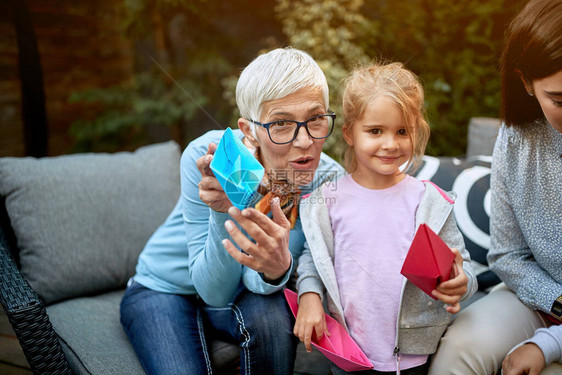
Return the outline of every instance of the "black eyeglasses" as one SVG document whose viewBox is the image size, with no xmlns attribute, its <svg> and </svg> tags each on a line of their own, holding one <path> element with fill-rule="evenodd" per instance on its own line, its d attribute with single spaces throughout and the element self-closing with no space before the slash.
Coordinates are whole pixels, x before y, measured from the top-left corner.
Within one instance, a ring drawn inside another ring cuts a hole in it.
<svg viewBox="0 0 562 375">
<path fill-rule="evenodd" d="M 290 143 L 297 137 L 300 127 L 304 126 L 310 138 L 319 139 L 327 138 L 333 131 L 336 115 L 335 113 L 329 110 L 329 114 L 318 115 L 312 117 L 307 120 L 302 122 L 290 120 L 280 120 L 267 123 L 263 123 L 249 119 L 248 121 L 267 129 L 270 140 L 276 144 L 285 144 Z"/>
</svg>

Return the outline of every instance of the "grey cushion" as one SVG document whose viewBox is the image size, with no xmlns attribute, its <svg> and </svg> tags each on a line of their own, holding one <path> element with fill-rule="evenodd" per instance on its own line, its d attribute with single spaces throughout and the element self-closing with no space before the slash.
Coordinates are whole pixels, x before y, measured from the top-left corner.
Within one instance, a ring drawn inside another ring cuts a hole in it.
<svg viewBox="0 0 562 375">
<path fill-rule="evenodd" d="M 81 154 L 42 158 L 0 158 L 0 195 L 6 197 L 6 208 L 17 239 L 22 272 L 35 290 L 49 303 L 73 297 L 124 287 L 129 277 L 133 274 L 138 256 L 150 236 L 171 211 L 179 196 L 179 147 L 174 141 L 139 148 L 135 153 L 125 152 L 110 154 Z"/>
<path fill-rule="evenodd" d="M 467 149 L 467 158 L 483 155 L 491 156 L 492 155 L 495 142 L 501 123 L 499 119 L 495 118 L 475 117 L 476 118 L 471 118 L 468 126 Z"/>
<path fill-rule="evenodd" d="M 51 305 L 47 309 L 50 320 L 61 341 L 65 355 L 76 374 L 145 374 L 127 337 L 120 324 L 119 306 L 124 291 L 117 291 L 93 297 L 77 298 Z"/>
<path fill-rule="evenodd" d="M 76 298 L 51 305 L 46 309 L 51 322 L 60 339 L 65 355 L 76 374 L 145 374 L 120 323 L 119 307 L 124 291 L 122 290 L 91 297 Z M 239 347 L 217 340 L 213 340 L 211 354 L 213 363 L 218 370 L 235 368 L 239 358 Z"/>
</svg>

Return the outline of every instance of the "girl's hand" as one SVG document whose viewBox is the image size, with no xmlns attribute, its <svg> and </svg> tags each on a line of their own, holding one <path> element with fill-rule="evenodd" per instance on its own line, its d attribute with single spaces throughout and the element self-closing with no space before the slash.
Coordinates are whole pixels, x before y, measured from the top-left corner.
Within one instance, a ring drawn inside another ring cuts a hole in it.
<svg viewBox="0 0 562 375">
<path fill-rule="evenodd" d="M 217 148 L 216 144 L 210 142 L 207 153 L 196 161 L 196 165 L 200 172 L 202 177 L 198 185 L 199 189 L 199 198 L 212 209 L 219 212 L 227 212 L 228 208 L 232 206 L 232 204 L 210 168 L 210 164 Z"/>
<path fill-rule="evenodd" d="M 327 329 L 324 311 L 320 297 L 317 293 L 309 292 L 300 296 L 299 305 L 296 321 L 293 332 L 305 345 L 307 352 L 311 352 L 311 340 L 314 331 L 318 339 L 322 338 L 325 332 L 329 337 L 330 334 Z"/>
<path fill-rule="evenodd" d="M 505 358 L 502 364 L 502 370 L 504 375 L 520 375 L 524 374 L 535 375 L 539 375 L 545 366 L 545 358 L 541 349 L 533 343 L 528 343 L 519 347 Z"/>
<path fill-rule="evenodd" d="M 233 240 L 244 252 L 239 251 L 229 239 L 222 240 L 224 247 L 233 258 L 241 264 L 263 274 L 266 281 L 276 280 L 284 276 L 291 266 L 291 254 L 289 250 L 290 223 L 280 207 L 279 198 L 274 198 L 271 203 L 271 208 L 273 220 L 264 214 L 252 208 L 247 208 L 241 211 L 233 205 L 228 211 L 232 218 L 237 221 L 253 240 L 249 239 L 231 220 L 225 221 L 225 227 Z"/>
<path fill-rule="evenodd" d="M 466 293 L 467 289 L 468 279 L 463 270 L 463 259 L 457 249 L 453 248 L 452 250 L 455 256 L 450 278 L 449 280 L 442 282 L 432 291 L 432 295 L 441 301 L 449 305 L 446 310 L 450 313 L 458 313 L 461 308 L 459 302 L 462 296 Z"/>
</svg>

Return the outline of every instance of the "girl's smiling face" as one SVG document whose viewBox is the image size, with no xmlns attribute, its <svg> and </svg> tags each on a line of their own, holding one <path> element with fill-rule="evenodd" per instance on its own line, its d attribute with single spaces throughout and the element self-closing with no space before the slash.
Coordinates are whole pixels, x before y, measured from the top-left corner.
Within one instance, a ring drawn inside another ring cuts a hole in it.
<svg viewBox="0 0 562 375">
<path fill-rule="evenodd" d="M 536 97 L 543 112 L 547 120 L 553 128 L 555 128 L 558 132 L 562 133 L 562 70 L 554 74 L 540 79 L 536 79 L 532 81 L 532 91 Z"/>
<path fill-rule="evenodd" d="M 357 163 L 357 168 L 352 174 L 355 181 L 365 187 L 372 189 L 382 189 L 390 187 L 402 180 L 404 175 L 399 168 L 410 160 L 413 151 L 411 139 L 408 133 L 402 112 L 398 105 L 388 97 L 381 95 L 374 98 L 367 106 L 362 116 L 351 126 L 344 126 L 344 137 L 349 146 L 353 147 Z"/>
</svg>

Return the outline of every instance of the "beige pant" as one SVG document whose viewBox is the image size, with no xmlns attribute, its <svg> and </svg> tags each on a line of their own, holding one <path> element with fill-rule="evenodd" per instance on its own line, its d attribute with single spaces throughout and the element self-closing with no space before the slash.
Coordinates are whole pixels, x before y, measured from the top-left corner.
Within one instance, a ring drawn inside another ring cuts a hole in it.
<svg viewBox="0 0 562 375">
<path fill-rule="evenodd" d="M 545 322 L 537 313 L 522 303 L 513 292 L 502 283 L 486 296 L 475 302 L 459 313 L 441 340 L 436 354 L 432 357 L 429 375 L 444 375 L 448 374 L 461 375 L 494 375 L 501 367 L 501 363 L 508 352 L 520 342 L 532 337 L 536 329 L 545 327 Z M 557 363 L 549 366 L 540 374 L 562 374 L 562 365 Z"/>
</svg>

